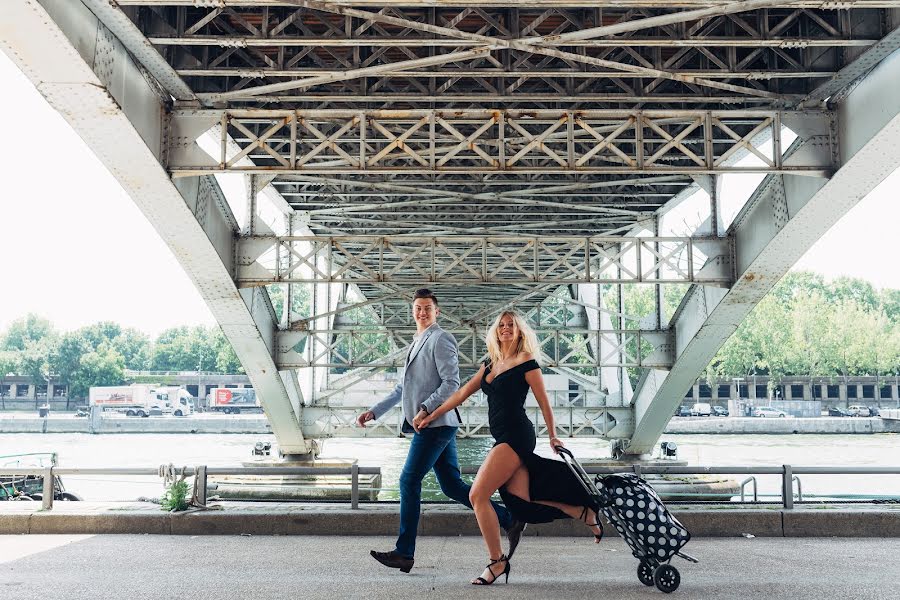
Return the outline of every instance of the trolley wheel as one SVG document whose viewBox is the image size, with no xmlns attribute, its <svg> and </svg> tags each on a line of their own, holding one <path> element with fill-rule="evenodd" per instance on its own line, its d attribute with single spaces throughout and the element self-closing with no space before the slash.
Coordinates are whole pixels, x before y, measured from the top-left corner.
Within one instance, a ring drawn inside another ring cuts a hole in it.
<svg viewBox="0 0 900 600">
<path fill-rule="evenodd" d="M 676 568 L 668 564 L 662 564 L 656 567 L 653 575 L 654 583 L 659 590 L 665 593 L 670 593 L 676 590 L 680 584 L 680 573 Z"/>
<path fill-rule="evenodd" d="M 654 565 L 648 561 L 642 559 L 637 568 L 637 576 L 640 582 L 646 586 L 652 587 L 655 584 L 654 579 Z"/>
</svg>

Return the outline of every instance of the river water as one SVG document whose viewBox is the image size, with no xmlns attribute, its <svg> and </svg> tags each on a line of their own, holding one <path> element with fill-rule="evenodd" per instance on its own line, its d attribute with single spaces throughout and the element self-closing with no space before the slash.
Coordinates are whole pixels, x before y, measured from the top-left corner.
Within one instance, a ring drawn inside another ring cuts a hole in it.
<svg viewBox="0 0 900 600">
<path fill-rule="evenodd" d="M 0 456 L 29 452 L 57 452 L 60 467 L 155 467 L 170 463 L 180 466 L 237 466 L 250 459 L 251 449 L 257 441 L 274 441 L 272 435 L 158 434 L 0 434 Z M 662 439 L 678 443 L 679 458 L 694 466 L 778 466 L 785 464 L 808 466 L 900 466 L 900 434 L 870 434 L 866 435 L 665 435 Z M 383 478 L 382 500 L 397 499 L 397 482 L 409 445 L 409 440 L 395 438 L 381 439 L 330 439 L 324 443 L 322 458 L 357 458 L 362 466 L 381 466 Z M 163 493 L 161 481 L 158 477 L 132 477 L 65 476 L 65 487 L 88 500 L 133 500 L 140 496 L 155 497 Z M 871 495 L 900 497 L 900 475 L 841 476 L 802 476 L 803 496 Z M 565 441 L 568 448 L 581 460 L 609 457 L 608 442 L 583 438 Z M 460 464 L 478 466 L 491 446 L 490 438 L 459 440 Z M 781 485 L 778 476 L 758 476 L 761 494 L 776 495 Z M 431 474 L 424 483 L 426 498 L 443 499 Z M 539 439 L 537 453 L 552 456 L 546 439 Z"/>
</svg>

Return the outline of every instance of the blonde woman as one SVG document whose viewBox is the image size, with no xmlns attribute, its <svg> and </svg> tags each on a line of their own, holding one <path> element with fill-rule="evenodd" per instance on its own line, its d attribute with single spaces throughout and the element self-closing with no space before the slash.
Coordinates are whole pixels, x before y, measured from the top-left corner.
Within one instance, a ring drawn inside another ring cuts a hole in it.
<svg viewBox="0 0 900 600">
<path fill-rule="evenodd" d="M 489 329 L 487 335 L 488 358 L 474 377 L 431 413 L 414 423 L 415 428 L 422 428 L 460 405 L 480 388 L 487 395 L 490 431 L 495 440 L 495 444 L 480 467 L 470 492 L 470 499 L 491 560 L 482 575 L 471 581 L 475 585 L 490 585 L 502 574 L 507 582 L 510 571 L 509 557 L 502 553 L 498 518 L 490 503 L 491 496 L 498 490 L 515 518 L 524 522 L 548 522 L 558 518 L 579 518 L 592 528 L 598 543 L 602 534 L 596 514 L 589 508 L 590 502 L 588 495 L 562 462 L 539 457 L 533 453 L 536 446 L 535 428 L 525 412 L 524 404 L 529 388 L 534 393 L 550 435 L 549 442 L 554 452 L 564 444 L 556 437 L 554 418 L 547 397 L 539 365 L 535 359 L 540 349 L 536 335 L 520 315 L 512 311 L 503 311 Z"/>
</svg>

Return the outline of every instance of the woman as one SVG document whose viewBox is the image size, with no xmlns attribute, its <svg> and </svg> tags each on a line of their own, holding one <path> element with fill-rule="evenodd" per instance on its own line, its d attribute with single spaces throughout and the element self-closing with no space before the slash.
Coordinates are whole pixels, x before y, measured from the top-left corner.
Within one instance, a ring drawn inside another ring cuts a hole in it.
<svg viewBox="0 0 900 600">
<path fill-rule="evenodd" d="M 494 321 L 487 334 L 488 358 L 473 378 L 464 385 L 433 412 L 415 424 L 418 429 L 459 406 L 480 388 L 488 397 L 490 431 L 496 441 L 478 472 L 470 493 L 470 499 L 491 560 L 482 575 L 471 581 L 475 585 L 490 585 L 501 575 L 508 577 L 510 570 L 509 558 L 502 553 L 498 519 L 490 503 L 491 496 L 499 489 L 506 504 L 516 518 L 532 523 L 570 517 L 583 520 L 593 531 L 598 543 L 602 534 L 596 513 L 591 509 L 588 495 L 563 462 L 540 458 L 533 453 L 536 443 L 534 424 L 527 417 L 524 404 L 529 388 L 533 391 L 544 418 L 554 452 L 564 444 L 556 437 L 554 418 L 547 397 L 539 365 L 534 357 L 540 352 L 536 334 L 516 312 L 505 311 Z"/>
</svg>

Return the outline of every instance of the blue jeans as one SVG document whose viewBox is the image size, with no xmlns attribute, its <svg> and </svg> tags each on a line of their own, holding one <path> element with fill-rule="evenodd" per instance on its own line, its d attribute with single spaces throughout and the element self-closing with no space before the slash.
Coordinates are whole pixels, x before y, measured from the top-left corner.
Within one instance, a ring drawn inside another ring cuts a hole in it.
<svg viewBox="0 0 900 600">
<path fill-rule="evenodd" d="M 450 498 L 472 509 L 469 497 L 471 486 L 462 480 L 458 463 L 456 444 L 456 427 L 443 426 L 426 428 L 413 436 L 408 455 L 400 477 L 400 529 L 395 552 L 407 557 L 414 557 L 416 536 L 420 515 L 422 480 L 433 467 L 438 482 L 443 493 Z M 511 514 L 502 505 L 492 502 L 500 524 L 505 530 L 512 522 Z"/>
</svg>

